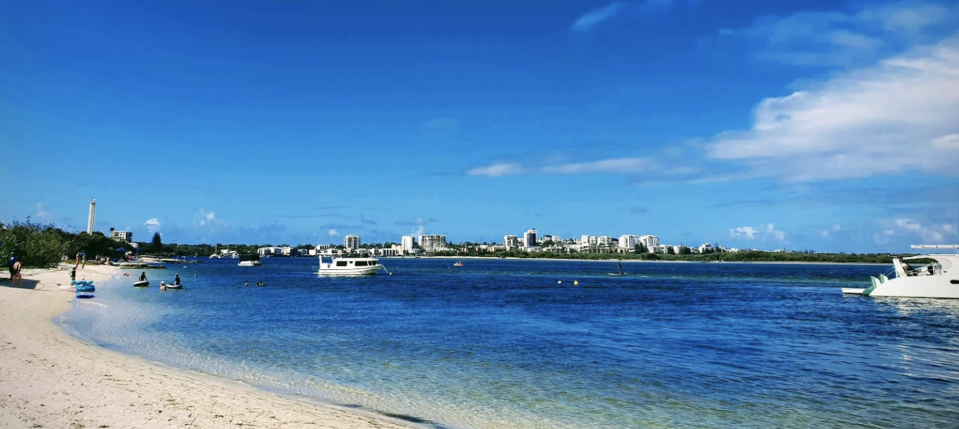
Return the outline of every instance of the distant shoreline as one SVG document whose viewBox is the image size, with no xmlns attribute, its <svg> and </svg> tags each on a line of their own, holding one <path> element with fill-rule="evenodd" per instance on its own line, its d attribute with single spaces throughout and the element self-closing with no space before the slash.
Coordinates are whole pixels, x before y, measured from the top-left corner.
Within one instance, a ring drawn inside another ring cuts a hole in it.
<svg viewBox="0 0 959 429">
<path fill-rule="evenodd" d="M 700 261 L 678 260 L 655 260 L 621 259 L 614 258 L 606 259 L 587 259 L 565 258 L 532 258 L 506 257 L 502 258 L 490 256 L 487 257 L 481 256 L 390 256 L 388 257 L 379 257 L 382 259 L 442 259 L 465 260 L 494 260 L 498 259 L 515 260 L 548 261 L 577 261 L 602 263 L 619 262 L 625 263 L 688 264 L 769 264 L 792 265 L 874 265 L 879 266 L 890 265 L 893 263 L 853 262 L 822 262 L 800 261 Z"/>
</svg>

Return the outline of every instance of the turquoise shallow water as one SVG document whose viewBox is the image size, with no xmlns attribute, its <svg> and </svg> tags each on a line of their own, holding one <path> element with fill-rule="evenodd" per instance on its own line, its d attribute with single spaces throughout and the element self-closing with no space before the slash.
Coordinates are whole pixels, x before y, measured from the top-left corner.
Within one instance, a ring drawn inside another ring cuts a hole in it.
<svg viewBox="0 0 959 429">
<path fill-rule="evenodd" d="M 394 275 L 326 279 L 312 274 L 315 258 L 268 258 L 261 267 L 237 267 L 234 261 L 213 261 L 146 272 L 155 287 L 136 289 L 131 286 L 136 275 L 100 285 L 93 303 L 78 304 L 65 315 L 64 329 L 86 341 L 181 368 L 206 372 L 307 399 L 367 409 L 442 428 L 851 427 L 951 427 L 959 418 L 959 301 L 921 299 L 879 299 L 841 295 L 840 287 L 863 287 L 887 266 L 623 263 L 627 276 L 607 276 L 616 263 L 576 261 L 464 260 L 464 267 L 453 267 L 450 259 L 382 259 Z M 185 290 L 158 292 L 159 280 L 171 281 L 176 271 L 183 279 Z M 265 287 L 242 286 L 263 280 Z"/>
</svg>

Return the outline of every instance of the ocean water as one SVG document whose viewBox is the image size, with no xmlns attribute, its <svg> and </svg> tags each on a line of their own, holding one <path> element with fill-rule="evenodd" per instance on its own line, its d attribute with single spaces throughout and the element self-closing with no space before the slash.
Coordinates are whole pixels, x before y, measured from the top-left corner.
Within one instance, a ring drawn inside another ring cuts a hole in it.
<svg viewBox="0 0 959 429">
<path fill-rule="evenodd" d="M 435 428 L 534 428 L 781 427 L 955 427 L 959 418 L 959 305 L 956 300 L 874 298 L 841 295 L 840 287 L 866 287 L 869 276 L 885 272 L 889 267 L 872 265 L 798 265 L 719 263 L 623 263 L 627 276 L 608 276 L 616 267 L 614 262 L 465 259 L 463 267 L 454 267 L 451 259 L 381 259 L 393 275 L 341 278 L 316 276 L 316 258 L 267 258 L 260 267 L 236 267 L 236 261 L 214 260 L 147 271 L 152 287 L 137 290 L 131 286 L 138 273 L 99 285 L 95 299 L 76 303 L 60 322 L 67 332 L 89 342 L 171 366 L 208 373 L 309 400 L 365 409 Z M 178 271 L 186 289 L 159 292 L 159 280 L 170 282 Z"/>
</svg>

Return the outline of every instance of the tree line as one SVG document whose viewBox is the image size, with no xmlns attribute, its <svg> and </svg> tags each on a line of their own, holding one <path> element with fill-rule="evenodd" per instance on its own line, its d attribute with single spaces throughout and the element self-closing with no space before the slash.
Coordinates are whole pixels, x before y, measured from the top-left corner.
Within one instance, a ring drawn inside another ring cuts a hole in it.
<svg viewBox="0 0 959 429">
<path fill-rule="evenodd" d="M 123 255 L 126 251 L 132 249 L 129 243 L 112 239 L 99 232 L 88 234 L 84 231 L 79 233 L 65 231 L 52 225 L 46 225 L 30 221 L 29 216 L 25 222 L 15 221 L 9 224 L 0 223 L 0 256 L 6 261 L 15 256 L 25 267 L 48 267 L 53 266 L 63 260 L 64 256 L 72 257 L 79 253 L 85 253 L 88 259 L 92 259 L 98 255 L 114 258 Z"/>
</svg>

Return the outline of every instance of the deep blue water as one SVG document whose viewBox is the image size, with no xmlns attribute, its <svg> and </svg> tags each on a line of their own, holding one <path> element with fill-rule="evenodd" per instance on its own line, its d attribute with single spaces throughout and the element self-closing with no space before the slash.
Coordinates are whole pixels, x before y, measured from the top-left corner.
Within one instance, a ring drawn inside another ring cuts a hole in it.
<svg viewBox="0 0 959 429">
<path fill-rule="evenodd" d="M 615 262 L 466 259 L 463 267 L 453 267 L 451 259 L 381 259 L 394 275 L 326 279 L 313 274 L 316 258 L 268 258 L 261 267 L 236 267 L 236 261 L 216 261 L 146 271 L 153 285 L 141 290 L 130 286 L 139 272 L 99 286 L 95 299 L 78 304 L 66 315 L 65 330 L 88 341 L 173 366 L 210 373 L 291 395 L 426 421 L 427 426 L 454 428 L 833 427 L 955 427 L 959 417 L 959 302 L 952 300 L 873 298 L 841 295 L 840 287 L 866 287 L 869 276 L 887 271 L 887 267 L 863 265 L 786 265 L 721 263 L 623 263 L 627 276 L 608 276 Z M 179 271 L 185 290 L 159 292 L 159 280 L 171 281 Z M 242 286 L 263 280 L 265 287 Z"/>
</svg>

